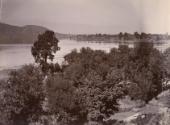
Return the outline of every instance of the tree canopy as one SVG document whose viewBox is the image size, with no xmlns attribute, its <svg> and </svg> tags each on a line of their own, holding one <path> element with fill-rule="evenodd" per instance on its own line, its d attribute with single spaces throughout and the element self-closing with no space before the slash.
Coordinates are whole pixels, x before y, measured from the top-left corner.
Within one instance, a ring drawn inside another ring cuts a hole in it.
<svg viewBox="0 0 170 125">
<path fill-rule="evenodd" d="M 39 63 L 42 67 L 43 72 L 47 72 L 48 68 L 49 70 L 49 65 L 48 60 L 53 61 L 54 57 L 54 53 L 55 54 L 57 50 L 59 50 L 58 44 L 59 40 L 55 37 L 55 33 L 52 31 L 46 31 L 45 33 L 41 34 L 38 36 L 38 40 L 36 41 L 35 42 L 32 47 L 31 51 L 36 63 Z"/>
<path fill-rule="evenodd" d="M 119 107 L 118 100 L 119 100 L 128 95 L 133 100 L 141 100 L 146 103 L 158 95 L 162 90 L 162 83 L 165 77 L 169 77 L 169 70 L 165 69 L 170 66 L 169 59 L 169 49 L 163 53 L 153 47 L 153 43 L 149 43 L 146 41 L 141 41 L 131 48 L 126 45 L 121 45 L 117 48 L 112 48 L 108 53 L 101 50 L 93 50 L 90 48 L 82 48 L 80 51 L 74 50 L 64 57 L 66 63 L 61 66 L 62 70 L 53 74 L 48 74 L 44 81 L 44 76 L 39 67 L 29 66 L 25 66 L 22 68 L 11 73 L 9 79 L 6 81 L 1 82 L 0 86 L 2 91 L 0 94 L 0 116 L 5 120 L 13 122 L 13 125 L 17 125 L 21 124 L 27 125 L 30 121 L 34 121 L 38 122 L 40 120 L 42 124 L 46 125 L 47 124 L 74 125 L 82 125 L 90 121 L 100 122 L 105 125 L 106 119 L 119 111 Z M 44 62 L 46 60 L 42 58 Z M 5 125 L 8 123 L 4 122 Z"/>
<path fill-rule="evenodd" d="M 9 76 L 9 80 L 2 82 L 1 80 L 0 85 L 2 91 L 3 89 L 3 93 L 1 93 L 0 104 L 0 119 L 1 123 L 4 119 L 4 125 L 28 125 L 29 122 L 36 120 L 42 115 L 43 111 L 42 104 L 44 100 L 44 93 L 43 82 L 44 76 L 40 73 L 40 69 L 35 67 L 32 65 L 27 65 L 29 66 L 24 66 L 23 68 L 16 71 L 12 71 Z"/>
</svg>

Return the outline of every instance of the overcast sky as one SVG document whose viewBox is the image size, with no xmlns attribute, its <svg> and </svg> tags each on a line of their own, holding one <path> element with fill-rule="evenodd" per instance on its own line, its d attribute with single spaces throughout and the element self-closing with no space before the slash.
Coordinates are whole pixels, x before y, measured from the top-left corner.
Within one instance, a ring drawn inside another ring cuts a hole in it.
<svg viewBox="0 0 170 125">
<path fill-rule="evenodd" d="M 1 14 L 1 22 L 3 22 L 15 25 L 41 25 L 50 28 L 56 32 L 67 33 L 117 33 L 121 31 L 124 32 L 134 32 L 136 31 L 141 32 L 141 31 L 153 33 L 163 33 L 170 32 L 170 0 L 3 0 L 3 4 Z"/>
</svg>

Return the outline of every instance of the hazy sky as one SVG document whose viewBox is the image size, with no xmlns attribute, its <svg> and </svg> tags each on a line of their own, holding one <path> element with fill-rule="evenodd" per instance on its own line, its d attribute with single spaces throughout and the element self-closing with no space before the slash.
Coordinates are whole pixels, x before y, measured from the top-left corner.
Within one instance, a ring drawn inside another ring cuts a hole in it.
<svg viewBox="0 0 170 125">
<path fill-rule="evenodd" d="M 133 32 L 137 31 L 139 32 L 143 31 L 153 33 L 163 33 L 170 32 L 170 0 L 2 0 L 3 4 L 1 14 L 1 21 L 7 23 L 17 25 L 42 25 L 46 27 L 50 28 L 58 32 L 65 33 L 117 33 L 121 31 L 124 32 Z"/>
</svg>

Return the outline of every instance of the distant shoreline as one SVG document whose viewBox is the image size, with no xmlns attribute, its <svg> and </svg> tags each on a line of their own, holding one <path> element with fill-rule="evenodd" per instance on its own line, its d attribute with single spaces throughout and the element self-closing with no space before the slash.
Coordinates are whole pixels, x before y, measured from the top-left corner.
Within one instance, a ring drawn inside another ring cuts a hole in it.
<svg viewBox="0 0 170 125">
<path fill-rule="evenodd" d="M 126 40 L 121 42 L 120 40 L 108 40 L 110 41 L 106 40 L 82 40 L 68 39 L 61 39 L 60 42 L 62 42 L 62 40 L 69 40 L 78 42 L 82 42 L 95 43 L 112 43 L 119 44 L 123 43 L 128 44 L 133 44 L 138 42 L 134 40 Z M 19 42 L 15 42 L 13 43 L 0 43 L 0 45 L 12 45 L 16 44 L 25 45 L 29 45 L 29 46 L 34 44 L 32 43 L 27 43 Z M 163 44 L 167 42 L 168 41 L 170 41 L 169 39 L 165 40 L 159 40 L 153 41 L 155 40 L 150 40 L 150 42 L 153 42 L 155 44 Z"/>
</svg>

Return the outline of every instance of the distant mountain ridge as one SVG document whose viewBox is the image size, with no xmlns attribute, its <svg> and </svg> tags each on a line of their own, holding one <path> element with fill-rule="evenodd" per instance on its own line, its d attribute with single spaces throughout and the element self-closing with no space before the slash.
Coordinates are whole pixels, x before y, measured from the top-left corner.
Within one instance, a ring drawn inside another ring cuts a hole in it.
<svg viewBox="0 0 170 125">
<path fill-rule="evenodd" d="M 23 27 L 10 25 L 8 24 L 0 23 L 0 44 L 6 44 L 23 43 L 33 43 L 37 38 L 38 34 L 43 33 L 46 29 L 47 31 L 47 28 L 39 26 L 31 25 L 21 26 Z"/>
<path fill-rule="evenodd" d="M 47 30 L 51 30 L 47 28 L 46 27 L 33 25 L 19 26 L 15 26 L 3 23 L 0 23 L 0 44 L 14 44 L 18 43 L 23 44 L 30 44 L 34 43 L 37 38 L 39 34 L 41 34 Z M 104 42 L 120 42 L 120 33 L 118 34 L 69 34 L 55 33 L 57 38 L 60 40 L 63 39 L 67 39 L 79 41 Z M 138 35 L 140 35 L 155 41 L 165 40 L 170 39 L 170 35 L 158 34 L 150 34 L 142 33 Z M 135 36 L 134 34 L 124 33 L 124 39 L 126 39 L 126 41 L 131 40 L 136 40 Z"/>
</svg>

